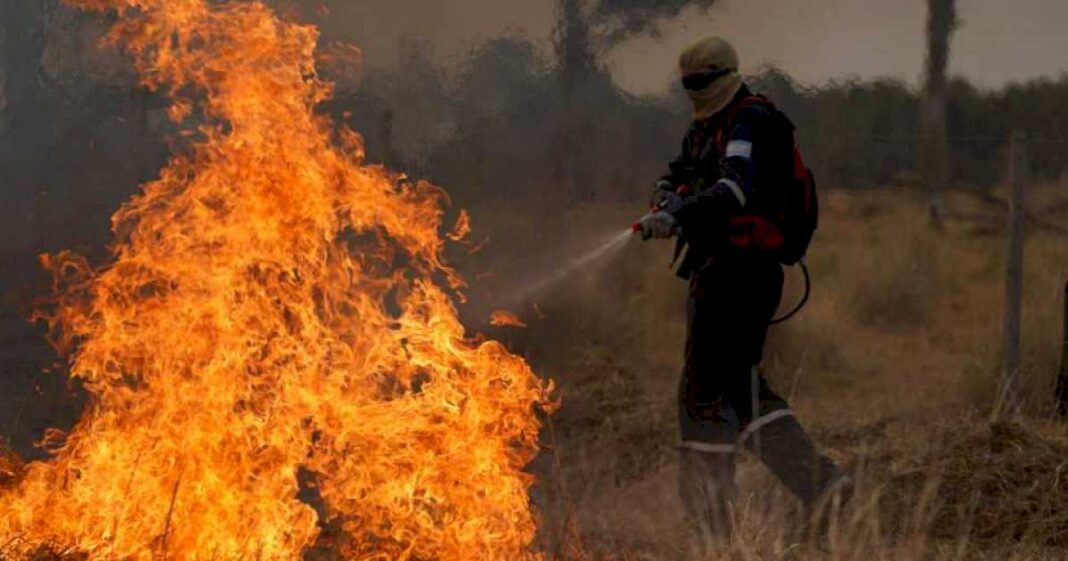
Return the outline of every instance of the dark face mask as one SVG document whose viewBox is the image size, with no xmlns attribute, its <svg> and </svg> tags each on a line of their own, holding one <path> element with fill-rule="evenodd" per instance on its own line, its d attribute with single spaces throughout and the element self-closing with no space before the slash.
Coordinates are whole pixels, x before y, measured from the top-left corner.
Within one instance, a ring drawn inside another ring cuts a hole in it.
<svg viewBox="0 0 1068 561">
<path fill-rule="evenodd" d="M 682 78 L 683 87 L 687 90 L 694 91 L 698 91 L 703 90 L 720 78 L 732 73 L 734 69 L 721 69 L 716 70 L 690 74 Z"/>
</svg>

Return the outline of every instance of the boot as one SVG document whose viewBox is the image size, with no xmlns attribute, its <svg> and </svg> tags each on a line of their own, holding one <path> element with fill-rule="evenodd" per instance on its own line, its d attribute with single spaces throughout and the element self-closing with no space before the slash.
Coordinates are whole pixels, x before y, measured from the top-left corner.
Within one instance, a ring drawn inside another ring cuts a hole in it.
<svg viewBox="0 0 1068 561">
<path fill-rule="evenodd" d="M 737 495 L 737 489 L 734 482 L 735 472 L 735 452 L 709 452 L 683 448 L 680 452 L 679 493 L 689 521 L 698 538 L 700 555 L 706 555 L 716 547 L 726 544 L 730 539 L 732 531 L 731 524 L 731 506 Z"/>
</svg>

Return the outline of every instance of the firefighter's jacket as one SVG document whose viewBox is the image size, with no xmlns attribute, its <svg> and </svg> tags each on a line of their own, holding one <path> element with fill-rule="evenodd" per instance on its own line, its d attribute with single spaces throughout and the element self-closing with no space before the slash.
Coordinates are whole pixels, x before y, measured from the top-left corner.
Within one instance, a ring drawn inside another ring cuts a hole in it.
<svg viewBox="0 0 1068 561">
<path fill-rule="evenodd" d="M 775 209 L 777 190 L 786 183 L 790 171 L 787 165 L 793 146 L 793 126 L 783 114 L 767 104 L 744 104 L 743 100 L 752 99 L 753 93 L 744 85 L 724 110 L 709 119 L 694 121 L 686 133 L 679 156 L 669 164 L 669 171 L 657 182 L 657 191 L 687 192 L 694 194 L 675 216 L 682 229 L 683 237 L 679 240 L 689 246 L 678 272 L 679 276 L 687 278 L 711 258 L 730 259 L 735 252 L 730 243 L 730 218 L 747 213 L 771 213 Z"/>
</svg>

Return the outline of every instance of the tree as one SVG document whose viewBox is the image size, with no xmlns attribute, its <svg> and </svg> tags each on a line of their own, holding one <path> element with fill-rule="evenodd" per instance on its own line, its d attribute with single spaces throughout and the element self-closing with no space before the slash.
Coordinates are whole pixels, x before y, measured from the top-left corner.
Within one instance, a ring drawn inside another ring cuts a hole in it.
<svg viewBox="0 0 1068 561">
<path fill-rule="evenodd" d="M 952 35 L 958 25 L 955 0 L 928 0 L 927 41 L 927 56 L 920 133 L 920 174 L 930 194 L 930 212 L 932 224 L 937 227 L 941 226 L 944 213 L 944 192 L 949 179 L 949 167 L 946 111 L 947 103 L 947 73 Z"/>
<path fill-rule="evenodd" d="M 603 30 L 609 41 L 613 43 L 635 34 L 648 33 L 657 33 L 657 27 L 660 22 L 678 15 L 686 8 L 693 6 L 705 11 L 714 5 L 716 0 L 598 0 L 593 11 L 594 20 Z"/>
<path fill-rule="evenodd" d="M 709 9 L 717 0 L 557 0 L 555 43 L 565 90 L 577 87 L 583 79 L 603 72 L 596 62 L 601 52 L 634 35 L 646 33 L 656 34 L 660 23 L 665 20 L 678 15 L 687 7 L 693 6 L 703 10 Z"/>
<path fill-rule="evenodd" d="M 557 0 L 555 42 L 558 65 L 557 72 L 561 107 L 556 139 L 551 157 L 556 166 L 554 179 L 572 201 L 584 202 L 594 199 L 596 181 L 591 172 L 594 167 L 584 160 L 590 158 L 589 141 L 597 120 L 595 110 L 608 106 L 605 102 L 618 94 L 612 84 L 610 75 L 598 62 L 601 52 L 635 34 L 656 33 L 658 24 L 668 18 L 676 16 L 686 7 L 695 6 L 706 11 L 716 0 Z M 557 202 L 546 200 L 547 206 L 554 206 Z"/>
</svg>

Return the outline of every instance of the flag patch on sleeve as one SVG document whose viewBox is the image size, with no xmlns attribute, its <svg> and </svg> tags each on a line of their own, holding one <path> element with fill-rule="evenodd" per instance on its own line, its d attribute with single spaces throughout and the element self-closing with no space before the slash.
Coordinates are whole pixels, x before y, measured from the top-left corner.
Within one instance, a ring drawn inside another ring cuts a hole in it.
<svg viewBox="0 0 1068 561">
<path fill-rule="evenodd" d="M 746 159 L 751 159 L 752 151 L 752 142 L 739 140 L 734 140 L 727 143 L 725 157 L 728 158 L 736 157 Z"/>
</svg>

